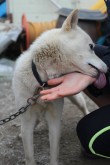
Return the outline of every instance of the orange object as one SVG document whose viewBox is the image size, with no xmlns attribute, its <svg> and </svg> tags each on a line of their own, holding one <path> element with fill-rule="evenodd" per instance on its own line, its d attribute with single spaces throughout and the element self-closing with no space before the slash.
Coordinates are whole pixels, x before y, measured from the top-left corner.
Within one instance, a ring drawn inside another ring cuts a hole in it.
<svg viewBox="0 0 110 165">
<path fill-rule="evenodd" d="M 49 22 L 35 22 L 37 23 L 33 22 L 27 22 L 26 16 L 24 14 L 22 17 L 22 25 L 26 33 L 26 48 L 28 48 L 31 43 L 39 36 L 40 36 L 41 33 L 47 30 L 55 28 L 56 26 L 57 21 L 56 20 Z"/>
</svg>

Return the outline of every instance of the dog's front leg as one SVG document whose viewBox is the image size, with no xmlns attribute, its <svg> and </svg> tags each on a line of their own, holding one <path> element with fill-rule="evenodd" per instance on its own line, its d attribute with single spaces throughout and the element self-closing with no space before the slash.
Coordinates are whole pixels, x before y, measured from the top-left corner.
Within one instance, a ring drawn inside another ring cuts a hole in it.
<svg viewBox="0 0 110 165">
<path fill-rule="evenodd" d="M 21 122 L 21 129 L 23 144 L 25 153 L 26 165 L 36 165 L 34 158 L 34 154 L 33 143 L 33 130 L 35 126 L 37 118 L 37 116 L 35 112 L 35 109 L 34 111 L 31 107 L 29 110 L 28 108 L 28 111 L 23 114 Z"/>
<path fill-rule="evenodd" d="M 61 131 L 61 116 L 63 108 L 63 99 L 55 101 L 54 101 L 53 105 L 50 105 L 46 113 L 46 119 L 48 123 L 49 128 L 49 132 L 50 148 L 50 165 L 58 165 L 59 148 L 60 133 Z"/>
</svg>

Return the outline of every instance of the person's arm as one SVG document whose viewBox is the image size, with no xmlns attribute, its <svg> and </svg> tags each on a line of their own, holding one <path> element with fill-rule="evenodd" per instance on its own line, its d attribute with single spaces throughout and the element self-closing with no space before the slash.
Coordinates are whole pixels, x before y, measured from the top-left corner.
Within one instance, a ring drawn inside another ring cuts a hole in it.
<svg viewBox="0 0 110 165">
<path fill-rule="evenodd" d="M 68 74 L 63 76 L 62 77 L 50 80 L 48 82 L 49 85 L 59 85 L 50 89 L 44 90 L 40 92 L 43 96 L 41 96 L 41 99 L 44 100 L 52 100 L 64 97 L 70 95 L 74 95 L 80 92 L 86 88 L 87 88 L 87 86 L 93 83 L 96 79 L 92 77 L 85 75 L 81 73 L 70 73 L 72 74 Z"/>
</svg>

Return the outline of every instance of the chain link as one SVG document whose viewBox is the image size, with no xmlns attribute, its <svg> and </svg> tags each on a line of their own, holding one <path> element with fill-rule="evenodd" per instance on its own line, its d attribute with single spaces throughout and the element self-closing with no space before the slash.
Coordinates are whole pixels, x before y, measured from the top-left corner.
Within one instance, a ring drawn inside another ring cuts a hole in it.
<svg viewBox="0 0 110 165">
<path fill-rule="evenodd" d="M 42 86 L 39 88 L 38 89 L 33 96 L 33 97 L 27 99 L 27 103 L 26 106 L 20 108 L 17 112 L 13 114 L 8 117 L 1 120 L 0 121 L 0 125 L 4 125 L 4 124 L 13 120 L 19 116 L 20 115 L 26 112 L 29 107 L 37 102 L 37 98 L 38 99 L 40 95 L 40 91 L 44 88 Z"/>
</svg>

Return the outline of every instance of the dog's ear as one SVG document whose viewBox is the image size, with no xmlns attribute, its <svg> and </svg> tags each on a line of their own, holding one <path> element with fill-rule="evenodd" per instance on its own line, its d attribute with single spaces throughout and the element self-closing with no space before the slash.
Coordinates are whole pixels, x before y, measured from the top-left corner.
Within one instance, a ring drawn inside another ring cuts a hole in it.
<svg viewBox="0 0 110 165">
<path fill-rule="evenodd" d="M 78 21 L 78 10 L 77 9 L 73 11 L 72 11 L 69 15 L 64 22 L 62 26 L 62 28 L 64 31 L 68 31 L 72 29 L 75 29 L 77 25 Z"/>
</svg>

